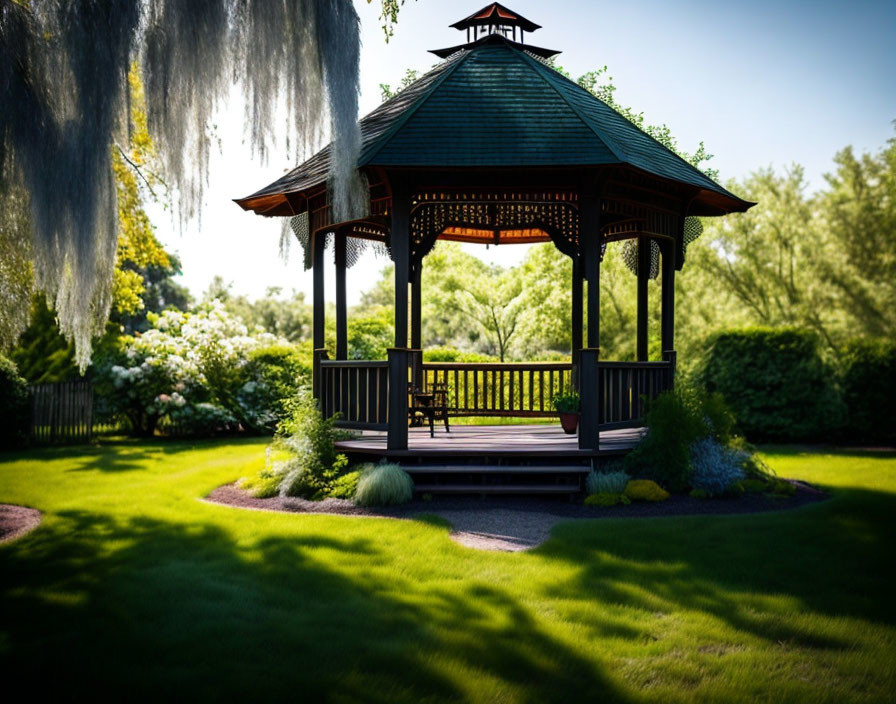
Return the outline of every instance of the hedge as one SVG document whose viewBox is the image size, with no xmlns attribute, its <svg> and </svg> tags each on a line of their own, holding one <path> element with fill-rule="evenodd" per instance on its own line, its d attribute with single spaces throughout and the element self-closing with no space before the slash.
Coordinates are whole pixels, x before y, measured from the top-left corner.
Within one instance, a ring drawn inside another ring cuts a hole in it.
<svg viewBox="0 0 896 704">
<path fill-rule="evenodd" d="M 709 339 L 706 353 L 696 372 L 698 379 L 708 391 L 721 393 L 737 418 L 742 432 L 752 441 L 806 441 L 828 439 L 831 432 L 840 429 L 844 418 L 843 405 L 835 386 L 833 372 L 821 359 L 817 337 L 810 332 L 789 328 L 753 328 L 719 333 Z"/>
<path fill-rule="evenodd" d="M 0 449 L 10 449 L 24 444 L 27 440 L 30 422 L 30 416 L 29 393 L 27 383 L 19 374 L 15 364 L 5 357 L 0 356 Z"/>
<path fill-rule="evenodd" d="M 896 444 L 896 341 L 879 341 L 857 340 L 845 345 L 841 359 L 840 382 L 846 413 L 844 425 L 845 437 L 851 441 L 866 441 Z"/>
</svg>

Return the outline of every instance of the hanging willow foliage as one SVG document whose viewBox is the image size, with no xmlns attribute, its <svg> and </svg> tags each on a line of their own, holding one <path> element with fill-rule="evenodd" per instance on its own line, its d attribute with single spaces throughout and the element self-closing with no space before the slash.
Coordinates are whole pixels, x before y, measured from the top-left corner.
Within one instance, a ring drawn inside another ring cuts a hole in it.
<svg viewBox="0 0 896 704">
<path fill-rule="evenodd" d="M 360 42 L 358 18 L 350 0 L 188 0 L 0 0 L 0 190 L 22 185 L 30 201 L 31 247 L 36 285 L 55 306 L 63 335 L 75 342 L 77 360 L 82 370 L 89 364 L 92 337 L 101 333 L 108 317 L 117 238 L 116 203 L 110 151 L 127 126 L 127 72 L 133 59 L 143 67 L 149 125 L 175 196 L 182 224 L 199 212 L 208 175 L 212 119 L 234 83 L 242 88 L 247 104 L 246 124 L 254 151 L 262 156 L 275 140 L 276 116 L 285 108 L 292 133 L 301 137 L 293 144 L 297 159 L 330 128 L 333 140 L 332 201 L 342 220 L 352 217 L 357 210 L 359 181 L 355 167 L 360 141 L 357 123 Z"/>
</svg>

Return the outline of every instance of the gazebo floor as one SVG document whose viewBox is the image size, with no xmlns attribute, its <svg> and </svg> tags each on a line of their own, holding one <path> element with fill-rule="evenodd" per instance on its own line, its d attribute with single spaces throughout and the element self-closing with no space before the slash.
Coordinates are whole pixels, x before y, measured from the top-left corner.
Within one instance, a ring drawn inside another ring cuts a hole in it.
<svg viewBox="0 0 896 704">
<path fill-rule="evenodd" d="M 391 451 L 387 450 L 386 433 L 382 431 L 361 431 L 360 436 L 354 439 L 336 442 L 336 447 L 341 452 L 372 457 L 386 457 L 405 460 L 417 458 L 422 461 L 450 458 L 462 458 L 466 460 L 500 458 L 521 462 L 532 461 L 539 464 L 545 464 L 562 459 L 575 459 L 582 460 L 598 456 L 623 455 L 634 447 L 645 432 L 643 428 L 628 428 L 600 432 L 600 450 L 580 450 L 576 435 L 566 435 L 558 425 L 451 426 L 451 431 L 446 433 L 443 425 L 436 425 L 435 437 L 430 438 L 429 427 L 408 428 L 408 450 Z"/>
</svg>

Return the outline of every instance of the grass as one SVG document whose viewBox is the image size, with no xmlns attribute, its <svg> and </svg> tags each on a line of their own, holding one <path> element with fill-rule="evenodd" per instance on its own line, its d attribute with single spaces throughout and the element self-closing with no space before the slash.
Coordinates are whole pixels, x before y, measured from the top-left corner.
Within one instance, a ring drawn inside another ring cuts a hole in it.
<svg viewBox="0 0 896 704">
<path fill-rule="evenodd" d="M 8 681 L 28 682 L 29 694 L 89 691 L 94 697 L 164 698 L 290 698 L 343 701 L 406 702 L 432 701 L 827 702 L 890 701 L 895 688 L 896 628 L 892 578 L 896 524 L 896 455 L 772 448 L 765 457 L 779 473 L 823 484 L 834 492 L 833 499 L 796 510 L 749 516 L 607 520 L 561 524 L 543 547 L 526 554 L 490 554 L 455 545 L 441 520 L 404 521 L 276 514 L 210 505 L 197 500 L 212 488 L 261 468 L 264 447 L 261 441 L 158 442 L 38 450 L 0 458 L 0 501 L 34 506 L 44 512 L 44 524 L 31 535 L 0 548 L 0 671 Z"/>
</svg>

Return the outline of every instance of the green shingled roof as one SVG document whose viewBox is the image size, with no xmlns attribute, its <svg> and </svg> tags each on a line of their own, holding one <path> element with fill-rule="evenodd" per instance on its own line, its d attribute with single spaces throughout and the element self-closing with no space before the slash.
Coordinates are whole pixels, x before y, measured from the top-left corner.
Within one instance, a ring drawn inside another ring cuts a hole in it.
<svg viewBox="0 0 896 704">
<path fill-rule="evenodd" d="M 496 35 L 458 52 L 361 121 L 362 149 L 358 165 L 421 167 L 495 167 L 594 166 L 626 164 L 657 176 L 694 186 L 732 201 L 727 209 L 742 210 L 749 206 L 645 133 L 587 91 L 500 36 Z M 281 193 L 299 192 L 326 181 L 329 164 L 329 147 L 277 181 L 239 203 L 249 208 L 253 198 Z"/>
</svg>

